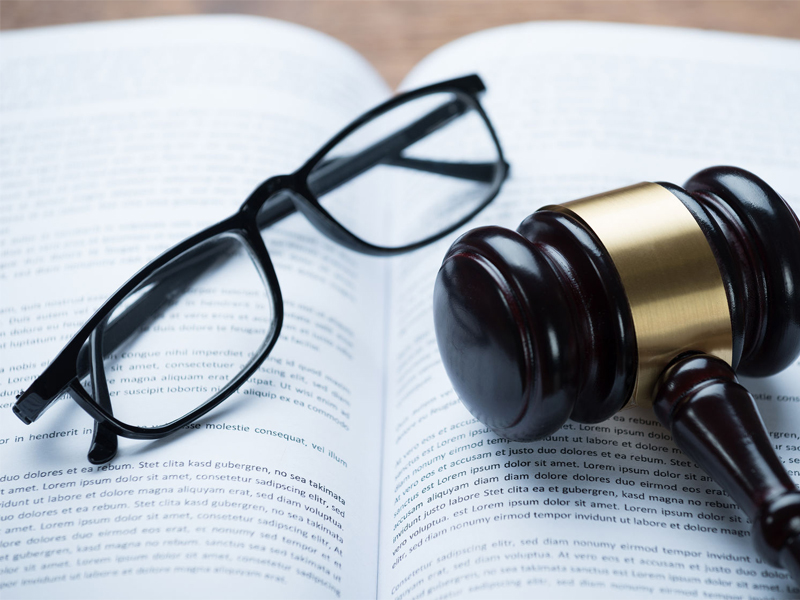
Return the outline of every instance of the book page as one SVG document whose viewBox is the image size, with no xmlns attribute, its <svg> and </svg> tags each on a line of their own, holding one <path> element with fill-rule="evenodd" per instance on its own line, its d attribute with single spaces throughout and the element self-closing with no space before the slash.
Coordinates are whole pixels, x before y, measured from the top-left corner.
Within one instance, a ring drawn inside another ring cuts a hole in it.
<svg viewBox="0 0 800 600">
<path fill-rule="evenodd" d="M 389 90 L 367 63 L 350 49 L 313 31 L 261 19 L 217 17 L 155 20 L 4 33 L 0 39 L 2 81 L 0 275 L 0 596 L 17 598 L 38 597 L 363 597 L 375 594 L 383 350 L 385 262 L 352 253 L 327 240 L 296 214 L 264 235 L 282 290 L 286 315 L 280 340 L 262 367 L 234 396 L 183 432 L 155 442 L 121 439 L 117 458 L 103 466 L 86 462 L 93 422 L 70 398 L 62 398 L 29 427 L 10 412 L 15 396 L 35 378 L 88 317 L 128 277 L 165 248 L 231 214 L 266 177 L 294 171 L 334 133 L 365 110 L 388 97 Z M 200 392 L 217 389 L 224 374 L 243 359 L 241 350 L 216 348 L 212 337 L 198 343 L 189 330 L 244 331 L 262 326 L 266 305 L 232 278 L 192 291 L 193 319 L 172 321 L 164 348 L 129 356 L 123 370 L 114 373 L 120 394 L 177 397 L 189 388 Z"/>
<path fill-rule="evenodd" d="M 744 600 L 799 597 L 800 590 L 787 573 L 761 562 L 753 548 L 748 520 L 727 495 L 678 449 L 650 410 L 624 410 L 607 422 L 589 426 L 570 422 L 548 439 L 528 444 L 505 441 L 472 418 L 453 393 L 438 357 L 431 312 L 433 282 L 449 241 L 423 254 L 402 257 L 393 266 L 385 463 L 382 495 L 379 596 L 399 600 L 423 597 L 584 598 L 718 598 Z M 450 44 L 421 62 L 408 79 L 407 87 L 472 72 L 482 75 L 488 89 L 484 101 L 512 168 L 510 178 L 494 203 L 471 225 L 496 224 L 512 228 L 535 209 L 643 181 L 672 181 L 679 185 L 700 169 L 717 164 L 733 164 L 757 173 L 800 210 L 800 189 L 796 177 L 800 164 L 800 43 L 703 32 L 627 26 L 558 23 L 521 25 L 483 32 Z M 742 382 L 754 393 L 775 447 L 795 481 L 800 481 L 800 362 L 775 377 Z"/>
</svg>

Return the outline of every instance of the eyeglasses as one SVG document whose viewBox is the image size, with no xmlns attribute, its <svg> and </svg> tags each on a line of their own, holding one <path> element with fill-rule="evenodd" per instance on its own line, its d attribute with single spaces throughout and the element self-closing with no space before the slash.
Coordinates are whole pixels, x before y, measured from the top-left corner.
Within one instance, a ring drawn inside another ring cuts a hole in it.
<svg viewBox="0 0 800 600">
<path fill-rule="evenodd" d="M 142 268 L 102 305 L 37 379 L 18 398 L 12 410 L 26 424 L 32 423 L 57 399 L 66 393 L 96 421 L 88 458 L 94 464 L 106 463 L 117 454 L 117 435 L 137 439 L 158 439 L 185 427 L 230 397 L 262 364 L 279 338 L 283 320 L 283 303 L 279 284 L 261 232 L 295 212 L 301 212 L 322 234 L 352 250 L 371 255 L 390 256 L 420 248 L 454 231 L 472 218 L 496 196 L 508 172 L 496 134 L 476 96 L 486 88 L 476 74 L 404 93 L 364 114 L 340 132 L 293 174 L 269 178 L 256 188 L 235 214 L 176 245 Z M 198 307 L 205 298 L 220 297 L 245 309 L 245 321 L 214 323 Z M 179 333 L 193 351 L 170 349 L 170 338 Z M 179 374 L 165 381 L 152 375 L 160 368 Z"/>
</svg>

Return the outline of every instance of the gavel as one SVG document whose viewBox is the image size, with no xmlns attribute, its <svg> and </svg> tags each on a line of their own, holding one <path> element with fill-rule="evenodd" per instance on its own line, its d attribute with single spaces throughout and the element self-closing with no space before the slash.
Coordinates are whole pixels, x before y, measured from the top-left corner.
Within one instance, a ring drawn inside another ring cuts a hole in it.
<svg viewBox="0 0 800 600">
<path fill-rule="evenodd" d="M 784 370 L 800 354 L 800 222 L 781 196 L 757 176 L 736 167 L 712 167 L 693 175 L 682 188 L 670 183 L 643 183 L 558 205 L 545 206 L 523 220 L 516 232 L 495 226 L 472 229 L 454 242 L 444 259 L 434 286 L 434 327 L 443 364 L 455 390 L 470 412 L 497 434 L 514 441 L 536 441 L 558 430 L 569 419 L 582 423 L 600 423 L 628 405 L 651 405 L 659 421 L 669 429 L 676 444 L 734 499 L 751 520 L 754 545 L 767 564 L 785 568 L 800 583 L 800 493 L 773 449 L 753 396 L 739 383 L 736 375 L 765 376 Z"/>
</svg>

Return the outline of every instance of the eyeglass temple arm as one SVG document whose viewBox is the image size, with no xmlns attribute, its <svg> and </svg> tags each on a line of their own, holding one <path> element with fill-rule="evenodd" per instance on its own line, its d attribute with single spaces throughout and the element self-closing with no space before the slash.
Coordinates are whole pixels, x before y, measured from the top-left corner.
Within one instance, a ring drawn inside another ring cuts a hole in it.
<svg viewBox="0 0 800 600">
<path fill-rule="evenodd" d="M 399 131 L 353 155 L 339 157 L 317 165 L 309 177 L 309 188 L 318 196 L 323 195 L 347 182 L 390 157 L 395 157 L 408 147 L 465 113 L 470 108 L 462 99 L 454 99 L 442 105 Z"/>
<path fill-rule="evenodd" d="M 480 183 L 492 183 L 496 176 L 498 162 L 482 162 L 478 163 L 460 162 L 449 162 L 418 159 L 401 156 L 395 156 L 384 159 L 380 163 L 437 174 Z"/>
</svg>

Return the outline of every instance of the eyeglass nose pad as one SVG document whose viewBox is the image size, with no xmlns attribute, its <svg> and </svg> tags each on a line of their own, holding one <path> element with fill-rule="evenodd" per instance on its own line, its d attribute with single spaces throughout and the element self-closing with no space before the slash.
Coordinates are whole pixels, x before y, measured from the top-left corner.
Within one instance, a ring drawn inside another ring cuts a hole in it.
<svg viewBox="0 0 800 600">
<path fill-rule="evenodd" d="M 105 320 L 92 333 L 90 339 L 92 363 L 91 374 L 93 397 L 99 405 L 111 414 L 112 408 L 104 368 L 104 362 L 102 348 L 102 336 L 105 329 Z M 116 455 L 118 447 L 118 436 L 103 423 L 95 421 L 93 435 L 87 457 L 91 464 L 103 464 L 112 460 Z"/>
</svg>

